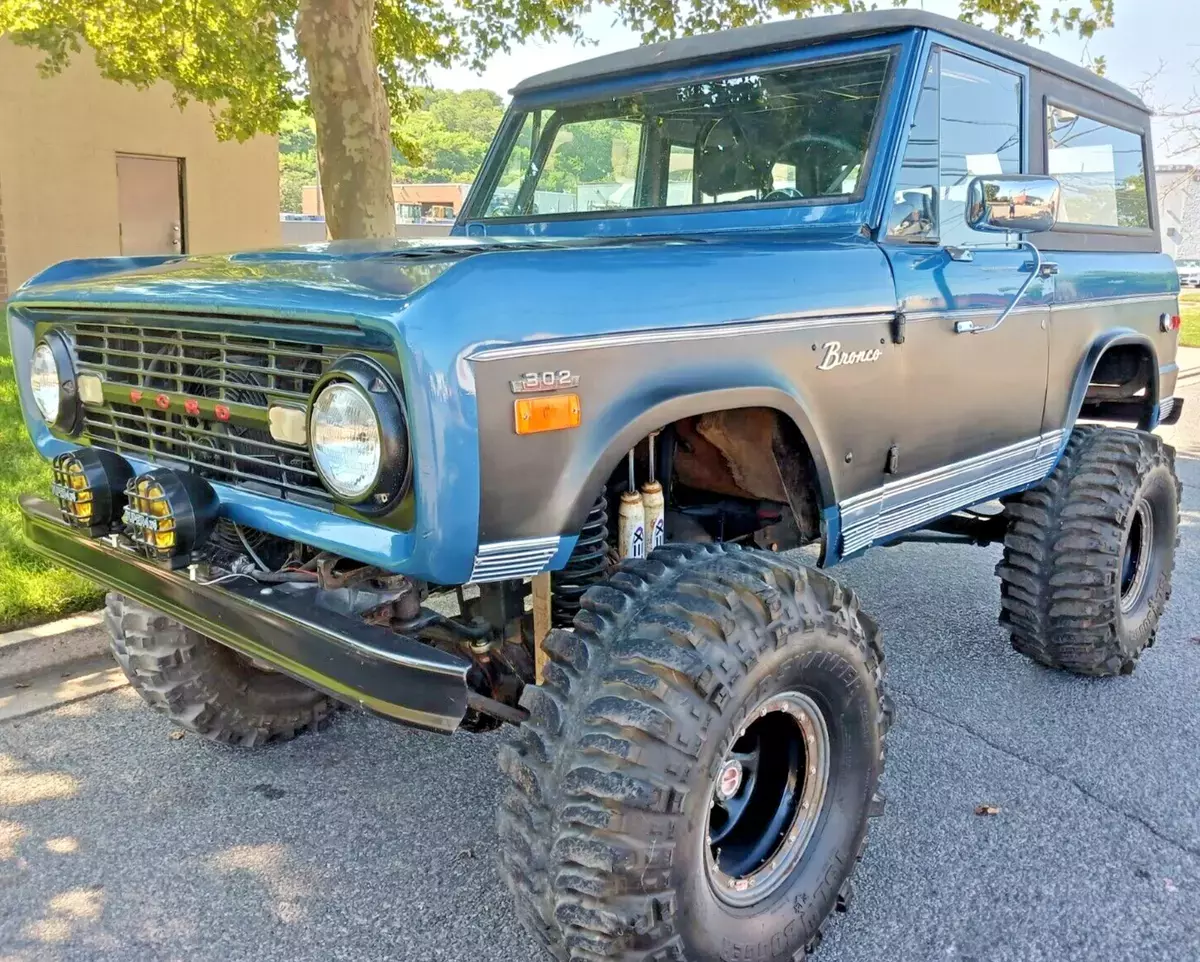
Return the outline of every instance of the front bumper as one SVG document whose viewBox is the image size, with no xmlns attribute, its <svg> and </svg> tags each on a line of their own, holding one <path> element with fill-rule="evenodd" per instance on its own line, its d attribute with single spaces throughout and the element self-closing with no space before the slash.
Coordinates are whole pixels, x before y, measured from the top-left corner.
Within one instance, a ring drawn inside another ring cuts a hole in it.
<svg viewBox="0 0 1200 962">
<path fill-rule="evenodd" d="M 413 726 L 448 732 L 457 729 L 467 710 L 469 661 L 417 641 L 316 606 L 303 597 L 241 579 L 210 587 L 145 561 L 135 553 L 102 540 L 86 538 L 61 521 L 56 505 L 26 494 L 20 498 L 26 538 L 36 551 L 77 573 L 161 611 L 193 629 L 252 658 L 257 659 L 339 699 Z"/>
</svg>

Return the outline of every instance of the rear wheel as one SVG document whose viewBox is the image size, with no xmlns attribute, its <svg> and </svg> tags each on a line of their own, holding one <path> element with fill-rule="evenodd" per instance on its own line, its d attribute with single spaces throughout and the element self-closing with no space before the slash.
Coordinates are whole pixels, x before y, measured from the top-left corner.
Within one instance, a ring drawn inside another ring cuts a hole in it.
<svg viewBox="0 0 1200 962">
<path fill-rule="evenodd" d="M 1058 466 L 1044 483 L 1007 503 L 1009 523 L 1004 556 L 996 570 L 1001 579 L 1001 622 L 1011 630 L 1013 647 L 1044 665 L 1093 676 L 1129 674 L 1143 650 L 1154 643 L 1158 623 L 1169 598 L 1179 522 L 1180 484 L 1174 469 L 1174 450 L 1157 437 L 1145 432 L 1083 425 L 1073 432 Z"/>
<path fill-rule="evenodd" d="M 503 869 L 525 922 L 558 958 L 714 960 L 800 957 L 817 944 L 827 914 L 848 904 L 851 874 L 864 845 L 868 817 L 883 807 L 876 790 L 884 759 L 884 735 L 892 714 L 883 692 L 883 659 L 876 624 L 859 610 L 855 596 L 832 580 L 783 557 L 720 545 L 669 545 L 642 561 L 625 563 L 607 582 L 586 593 L 573 631 L 555 630 L 544 643 L 550 657 L 543 686 L 527 686 L 521 700 L 531 715 L 501 750 L 501 766 L 509 779 L 498 818 Z"/>
<path fill-rule="evenodd" d="M 117 593 L 110 593 L 106 600 L 106 619 L 113 655 L 136 691 L 146 702 L 177 725 L 213 741 L 248 746 L 289 739 L 306 730 L 323 728 L 336 708 L 331 698 L 285 675 L 258 667 L 240 654 L 157 612 Z"/>
</svg>

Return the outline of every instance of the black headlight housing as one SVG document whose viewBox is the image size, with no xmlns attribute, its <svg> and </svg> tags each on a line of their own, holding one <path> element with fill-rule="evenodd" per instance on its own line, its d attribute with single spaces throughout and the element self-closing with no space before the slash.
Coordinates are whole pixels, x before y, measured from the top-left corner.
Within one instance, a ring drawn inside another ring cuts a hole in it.
<svg viewBox="0 0 1200 962">
<path fill-rule="evenodd" d="M 77 433 L 82 425 L 82 411 L 78 391 L 74 352 L 71 343 L 62 331 L 53 329 L 46 332 L 34 348 L 44 345 L 50 350 L 58 376 L 58 388 L 59 392 L 57 416 L 47 423 L 53 428 L 64 434 L 73 435 Z"/>
<path fill-rule="evenodd" d="M 310 448 L 318 472 L 330 493 L 341 502 L 364 514 L 385 514 L 407 493 L 411 484 L 412 468 L 406 412 L 401 392 L 388 372 L 374 360 L 358 355 L 349 355 L 340 359 L 317 383 L 310 396 L 306 419 Z M 323 475 L 320 460 L 316 454 L 312 422 L 314 405 L 324 389 L 339 382 L 353 385 L 367 401 L 379 425 L 380 441 L 380 461 L 374 480 L 364 495 L 356 500 L 339 496 Z"/>
<path fill-rule="evenodd" d="M 97 448 L 82 448 L 56 456 L 52 463 L 52 491 L 58 501 L 63 520 L 93 537 L 109 533 L 120 521 L 125 502 L 125 489 L 133 474 L 131 466 L 117 454 Z"/>
</svg>

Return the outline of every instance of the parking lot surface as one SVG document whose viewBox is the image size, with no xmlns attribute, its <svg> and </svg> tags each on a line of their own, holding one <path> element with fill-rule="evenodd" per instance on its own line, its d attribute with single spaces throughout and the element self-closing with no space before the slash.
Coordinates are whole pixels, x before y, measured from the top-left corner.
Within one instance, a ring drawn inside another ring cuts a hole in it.
<svg viewBox="0 0 1200 962">
<path fill-rule="evenodd" d="M 1174 596 L 1155 645 L 1130 678 L 1085 680 L 1041 669 L 1013 652 L 996 621 L 999 589 L 992 572 L 1000 549 L 917 545 L 878 550 L 838 570 L 883 626 L 899 719 L 890 736 L 886 816 L 875 824 L 851 911 L 832 922 L 817 962 L 1189 960 L 1200 958 L 1200 455 L 1200 391 L 1187 388 L 1188 417 L 1168 434 L 1179 447 L 1185 499 Z M 179 738 L 127 688 L 0 726 L 0 962 L 79 960 L 305 962 L 438 959 L 453 962 L 539 960 L 541 951 L 519 930 L 495 866 L 492 816 L 498 788 L 495 736 L 438 736 L 412 732 L 363 715 L 344 714 L 329 732 L 257 751 L 224 750 L 190 735 Z M 975 815 L 979 805 L 996 806 L 996 815 Z"/>
</svg>

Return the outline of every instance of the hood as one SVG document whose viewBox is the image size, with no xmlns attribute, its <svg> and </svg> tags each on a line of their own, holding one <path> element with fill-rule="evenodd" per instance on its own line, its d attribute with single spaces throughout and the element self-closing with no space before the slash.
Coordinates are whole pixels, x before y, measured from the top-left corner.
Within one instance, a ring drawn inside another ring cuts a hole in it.
<svg viewBox="0 0 1200 962">
<path fill-rule="evenodd" d="M 450 237 L 414 240 L 345 241 L 214 255 L 166 255 L 77 259 L 56 264 L 31 278 L 9 299 L 13 304 L 90 306 L 131 309 L 191 309 L 262 316 L 285 316 L 299 313 L 346 317 L 389 316 L 401 308 L 409 297 L 464 260 L 484 253 L 609 245 L 617 241 L 591 238 L 473 238 Z"/>
<path fill-rule="evenodd" d="M 817 313 L 874 313 L 896 309 L 890 269 L 878 245 L 855 231 L 806 229 L 785 232 L 661 237 L 447 238 L 430 241 L 346 242 L 222 255 L 66 262 L 43 273 L 11 298 L 14 307 L 91 308 L 142 312 L 217 314 L 246 323 L 258 318 L 307 321 L 379 331 L 412 353 L 424 353 L 451 367 L 453 358 L 487 347 L 537 340 L 601 335 L 631 330 L 713 325 Z"/>
</svg>

